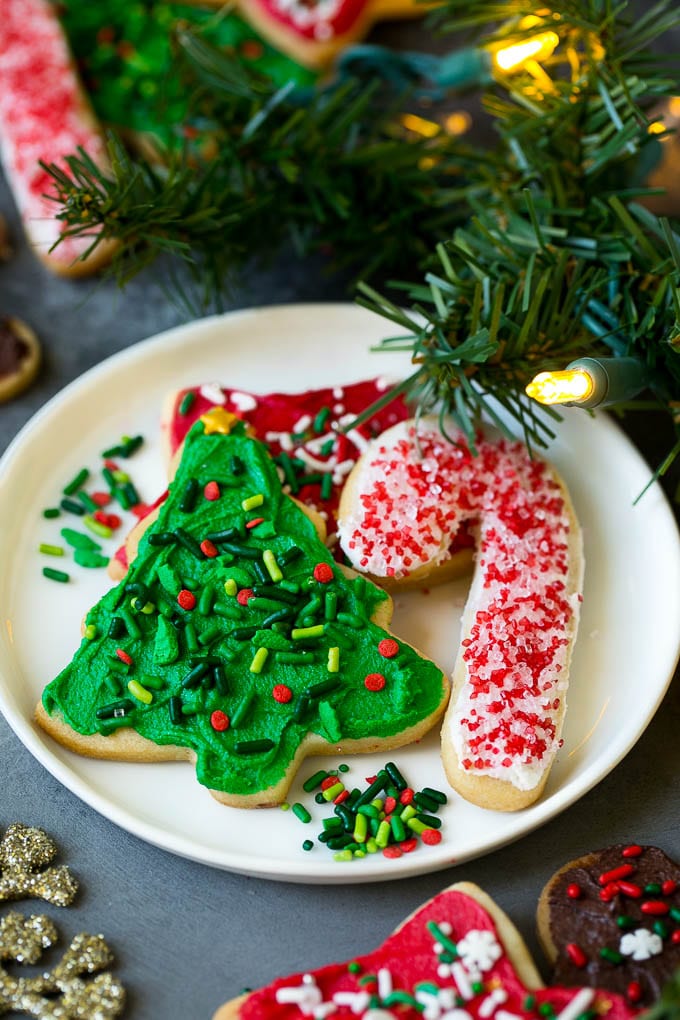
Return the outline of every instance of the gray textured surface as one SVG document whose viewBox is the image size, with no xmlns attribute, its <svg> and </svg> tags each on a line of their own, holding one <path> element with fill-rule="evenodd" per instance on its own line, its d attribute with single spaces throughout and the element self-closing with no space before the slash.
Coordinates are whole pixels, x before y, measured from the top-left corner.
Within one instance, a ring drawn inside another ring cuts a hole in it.
<svg viewBox="0 0 680 1020">
<path fill-rule="evenodd" d="M 123 832 L 62 788 L 28 753 L 0 718 L 0 830 L 14 820 L 46 828 L 62 847 L 62 858 L 81 879 L 82 891 L 72 909 L 47 908 L 68 938 L 79 930 L 102 931 L 115 949 L 119 974 L 129 990 L 128 1016 L 139 1020 L 207 1020 L 214 1009 L 245 986 L 257 986 L 280 974 L 365 952 L 384 938 L 413 908 L 452 881 L 466 879 L 479 883 L 508 911 L 540 959 L 533 934 L 536 899 L 545 880 L 566 860 L 614 841 L 655 842 L 680 861 L 680 742 L 680 689 L 676 681 L 646 733 L 626 759 L 599 786 L 561 816 L 514 845 L 464 866 L 391 884 L 345 887 L 304 887 L 236 876 L 174 857 Z M 179 316 L 149 280 L 134 282 L 122 296 L 112 284 L 75 284 L 51 278 L 22 247 L 14 259 L 0 269 L 0 312 L 21 314 L 38 330 L 45 346 L 46 362 L 38 382 L 22 397 L 0 408 L 0 451 L 37 408 L 74 377 L 108 355 L 179 321 Z M 343 297 L 342 290 L 317 267 L 284 260 L 234 297 L 233 307 Z M 654 420 L 646 419 L 633 426 L 642 451 L 656 460 L 667 439 Z M 0 211 L 13 221 L 10 199 L 0 184 Z"/>
</svg>

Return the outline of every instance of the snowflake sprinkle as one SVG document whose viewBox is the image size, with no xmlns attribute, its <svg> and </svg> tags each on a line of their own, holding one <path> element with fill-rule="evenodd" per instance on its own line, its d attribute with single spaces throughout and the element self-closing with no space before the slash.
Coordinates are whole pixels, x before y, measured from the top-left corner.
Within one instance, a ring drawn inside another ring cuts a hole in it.
<svg viewBox="0 0 680 1020">
<path fill-rule="evenodd" d="M 663 952 L 663 942 L 660 935 L 643 928 L 622 935 L 619 948 L 623 955 L 631 957 L 636 961 L 644 961 Z"/>
</svg>

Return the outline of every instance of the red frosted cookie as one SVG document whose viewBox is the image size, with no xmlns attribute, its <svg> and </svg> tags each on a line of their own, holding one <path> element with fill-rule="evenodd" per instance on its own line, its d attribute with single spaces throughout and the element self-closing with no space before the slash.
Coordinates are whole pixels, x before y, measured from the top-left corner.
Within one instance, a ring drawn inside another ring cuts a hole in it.
<svg viewBox="0 0 680 1020">
<path fill-rule="evenodd" d="M 167 397 L 163 410 L 161 425 L 166 461 L 170 461 L 194 422 L 214 406 L 222 406 L 247 421 L 258 438 L 266 443 L 279 468 L 285 491 L 322 516 L 332 546 L 334 541 L 339 500 L 345 480 L 371 439 L 408 415 L 408 409 L 400 397 L 378 410 L 363 424 L 351 428 L 354 419 L 384 395 L 387 384 L 380 378 L 340 386 L 312 389 L 297 394 L 279 393 L 258 394 L 213 383 L 174 392 Z M 116 579 L 122 577 L 127 567 L 127 555 L 123 547 L 116 553 L 108 572 Z M 455 539 L 458 548 L 468 548 L 472 543 L 469 535 L 463 527 Z M 152 505 L 156 508 L 163 496 Z"/>
<path fill-rule="evenodd" d="M 313 69 L 322 68 L 330 64 L 342 49 L 362 38 L 375 23 L 383 20 L 412 18 L 424 15 L 433 5 L 412 0 L 306 0 L 238 0 L 238 10 L 268 42 L 301 64 Z"/>
<path fill-rule="evenodd" d="M 540 897 L 537 916 L 539 937 L 546 954 L 554 966 L 554 980 L 566 985 L 586 985 L 606 988 L 625 996 L 635 1005 L 650 1005 L 657 1000 L 664 985 L 680 966 L 680 867 L 656 847 L 620 844 L 587 854 L 567 864 L 550 879 Z"/>
<path fill-rule="evenodd" d="M 414 913 L 376 951 L 350 961 L 275 979 L 271 984 L 226 1003 L 215 1015 L 214 1020 L 300 1020 L 304 1017 L 375 1020 L 473 1020 L 567 1020 L 595 1016 L 615 1020 L 630 1020 L 636 1013 L 622 997 L 589 989 L 544 988 L 523 940 L 510 920 L 479 887 L 461 882 L 443 891 Z"/>
<path fill-rule="evenodd" d="M 111 243 L 100 244 L 91 257 L 81 258 L 92 244 L 93 236 L 64 239 L 53 252 L 49 250 L 65 229 L 56 216 L 60 206 L 45 195 L 55 194 L 53 180 L 40 164 L 55 162 L 68 173 L 64 158 L 82 149 L 101 167 L 107 164 L 105 145 L 102 133 L 80 84 L 53 4 L 45 0 L 4 0 L 1 10 L 0 27 L 0 155 L 29 239 L 37 254 L 53 271 L 65 275 L 80 275 L 93 271 L 111 256 Z"/>
</svg>

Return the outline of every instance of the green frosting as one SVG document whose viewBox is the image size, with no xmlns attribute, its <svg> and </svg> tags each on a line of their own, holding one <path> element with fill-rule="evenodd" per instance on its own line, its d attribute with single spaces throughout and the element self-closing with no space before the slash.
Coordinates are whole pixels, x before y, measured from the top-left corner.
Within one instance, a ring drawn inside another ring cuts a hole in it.
<svg viewBox="0 0 680 1020">
<path fill-rule="evenodd" d="M 284 776 L 308 731 L 330 741 L 389 737 L 421 722 L 437 710 L 444 694 L 442 671 L 403 643 L 395 657 L 382 656 L 378 644 L 388 633 L 370 621 L 386 594 L 362 578 L 348 580 L 331 557 L 308 516 L 282 492 L 276 469 L 263 444 L 246 436 L 240 424 L 228 435 L 206 432 L 198 421 L 187 437 L 179 469 L 157 519 L 145 533 L 126 578 L 91 609 L 85 621 L 94 637 L 83 640 L 71 663 L 46 688 L 42 700 L 48 714 L 57 713 L 76 731 L 87 736 L 129 726 L 154 743 L 186 746 L 196 752 L 198 780 L 207 787 L 235 795 L 251 795 L 278 783 Z M 219 482 L 220 499 L 206 500 L 203 489 L 210 480 Z M 385 677 L 382 689 L 370 691 L 363 681 L 372 673 Z M 330 581 L 314 579 L 314 567 L 325 563 L 333 570 Z M 256 509 L 243 511 L 242 501 L 260 494 L 264 500 Z M 339 669 L 330 672 L 329 651 L 339 649 Z M 264 523 L 248 529 L 247 522 L 264 517 Z"/>
<path fill-rule="evenodd" d="M 227 16 L 209 7 L 202 9 L 193 5 L 154 0 L 54 0 L 96 114 L 103 122 L 139 132 L 152 134 L 168 147 L 185 146 L 189 136 L 200 149 L 203 124 L 189 124 L 189 95 L 178 73 L 173 51 L 173 32 L 178 24 L 188 24 L 212 44 L 235 54 L 246 63 L 251 64 L 280 85 L 293 81 L 300 87 L 309 87 L 316 76 L 269 46 L 240 18 L 231 12 Z"/>
</svg>

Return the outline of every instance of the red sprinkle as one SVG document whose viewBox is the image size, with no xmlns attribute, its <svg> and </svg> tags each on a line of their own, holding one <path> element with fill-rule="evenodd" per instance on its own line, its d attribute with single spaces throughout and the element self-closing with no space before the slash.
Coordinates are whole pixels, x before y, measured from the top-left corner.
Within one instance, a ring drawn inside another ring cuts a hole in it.
<svg viewBox="0 0 680 1020">
<path fill-rule="evenodd" d="M 350 794 L 350 790 L 345 789 L 335 797 L 333 801 L 334 804 L 340 804 L 349 798 Z"/>
<path fill-rule="evenodd" d="M 403 854 L 402 849 L 397 845 L 390 845 L 385 847 L 382 852 L 384 857 L 391 858 L 400 858 Z"/>
<path fill-rule="evenodd" d="M 114 461 L 110 459 L 104 459 L 104 465 L 108 470 L 113 471 L 118 471 L 119 469 L 118 464 Z"/>
<path fill-rule="evenodd" d="M 236 597 L 239 604 L 245 607 L 248 603 L 249 599 L 254 597 L 254 591 L 250 588 L 244 588 L 239 590 Z"/>
<path fill-rule="evenodd" d="M 258 517 L 247 521 L 245 525 L 246 529 L 252 529 L 256 527 L 260 524 L 264 522 L 265 518 L 261 517 Z"/>
<path fill-rule="evenodd" d="M 680 944 L 680 929 L 676 929 L 671 935 L 671 942 L 675 944 Z"/>
<path fill-rule="evenodd" d="M 192 592 L 186 589 L 182 589 L 177 596 L 177 601 L 181 608 L 188 610 L 193 610 L 196 605 L 196 598 Z"/>
<path fill-rule="evenodd" d="M 408 853 L 412 852 L 417 848 L 418 842 L 417 838 L 414 837 L 403 841 L 398 844 L 403 853 Z"/>
<path fill-rule="evenodd" d="M 414 798 L 414 791 L 411 787 L 407 787 L 400 793 L 399 798 L 400 804 L 407 805 L 411 804 Z"/>
<path fill-rule="evenodd" d="M 320 583 L 326 584 L 332 581 L 334 576 L 333 569 L 328 563 L 322 562 L 316 564 L 313 571 L 313 575 L 315 580 Z"/>
<path fill-rule="evenodd" d="M 586 965 L 587 961 L 586 955 L 581 947 L 575 943 L 568 943 L 565 948 L 571 962 L 577 967 L 582 968 Z"/>
<path fill-rule="evenodd" d="M 669 911 L 669 906 L 665 901 L 652 900 L 643 902 L 640 906 L 640 909 L 642 913 L 650 915 L 666 915 Z"/>
<path fill-rule="evenodd" d="M 608 902 L 616 896 L 620 888 L 619 883 L 615 882 L 609 882 L 604 888 L 600 890 L 599 897 L 603 902 Z"/>
<path fill-rule="evenodd" d="M 336 785 L 339 781 L 337 776 L 329 775 L 322 781 L 320 787 L 322 791 L 328 789 L 332 786 Z"/>
<path fill-rule="evenodd" d="M 215 558 L 218 554 L 218 550 L 214 543 L 210 539 L 205 539 L 200 543 L 200 547 L 205 556 L 209 558 Z"/>
<path fill-rule="evenodd" d="M 386 814 L 391 814 L 397 806 L 397 802 L 395 798 L 388 795 L 385 799 L 383 807 Z"/>
<path fill-rule="evenodd" d="M 422 842 L 428 845 L 436 845 L 440 843 L 442 838 L 441 832 L 439 830 L 427 828 L 423 831 L 421 835 Z"/>
<path fill-rule="evenodd" d="M 578 899 L 582 896 L 583 892 L 581 887 L 576 883 L 572 883 L 567 886 L 566 891 L 568 898 L 573 899 Z"/>
<path fill-rule="evenodd" d="M 640 983 L 636 981 L 631 981 L 628 986 L 626 994 L 629 1001 L 634 1004 L 641 1000 L 642 994 L 642 989 Z"/>
<path fill-rule="evenodd" d="M 638 884 L 626 881 L 619 881 L 618 885 L 621 892 L 625 895 L 632 898 L 638 898 L 642 896 L 643 890 Z"/>
<path fill-rule="evenodd" d="M 672 895 L 676 891 L 677 887 L 677 883 L 673 880 L 666 880 L 662 883 L 661 890 L 663 895 Z"/>
<path fill-rule="evenodd" d="M 131 512 L 140 519 L 142 519 L 150 513 L 151 508 L 148 504 L 143 502 L 140 502 L 130 507 Z"/>
<path fill-rule="evenodd" d="M 622 856 L 626 858 L 634 858 L 640 856 L 642 852 L 642 847 L 636 844 L 632 844 L 624 848 L 622 852 Z"/>
<path fill-rule="evenodd" d="M 91 493 L 91 498 L 99 507 L 103 507 L 109 505 L 112 500 L 112 498 L 108 492 L 99 491 Z"/>
<path fill-rule="evenodd" d="M 385 677 L 379 673 L 373 673 L 366 676 L 364 682 L 366 689 L 372 692 L 379 692 L 385 687 L 386 681 Z"/>
<path fill-rule="evenodd" d="M 220 498 L 220 489 L 218 483 L 215 481 L 209 481 L 204 488 L 204 498 L 210 501 L 214 501 Z"/>
<path fill-rule="evenodd" d="M 275 701 L 284 704 L 290 702 L 293 696 L 290 688 L 284 684 L 276 684 L 272 690 L 272 695 Z"/>
<path fill-rule="evenodd" d="M 220 732 L 226 731 L 230 725 L 230 719 L 222 710 L 214 710 L 210 717 L 211 726 L 215 731 Z"/>
<path fill-rule="evenodd" d="M 389 659 L 395 657 L 399 651 L 399 646 L 396 640 L 389 638 L 385 638 L 380 641 L 378 645 L 378 651 L 381 656 Z"/>
<path fill-rule="evenodd" d="M 132 665 L 133 661 L 129 654 L 122 649 L 117 647 L 116 652 L 117 657 L 123 662 L 128 665 Z"/>
<path fill-rule="evenodd" d="M 611 882 L 626 878 L 635 872 L 635 866 L 631 864 L 625 864 L 602 874 L 597 878 L 600 885 L 605 886 Z"/>
</svg>

